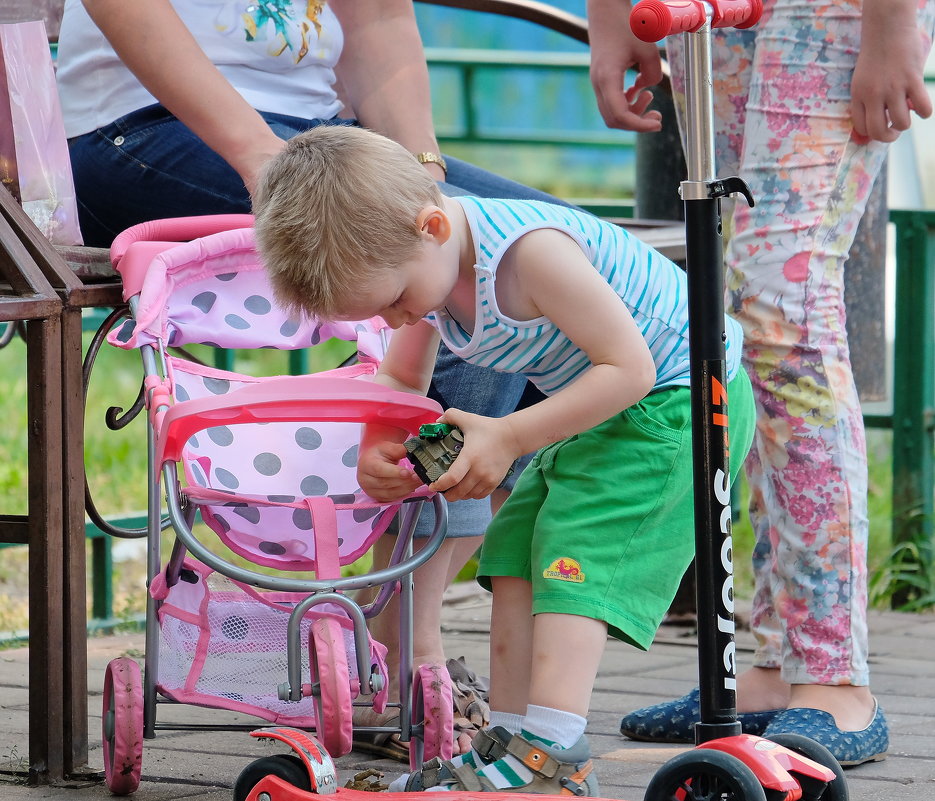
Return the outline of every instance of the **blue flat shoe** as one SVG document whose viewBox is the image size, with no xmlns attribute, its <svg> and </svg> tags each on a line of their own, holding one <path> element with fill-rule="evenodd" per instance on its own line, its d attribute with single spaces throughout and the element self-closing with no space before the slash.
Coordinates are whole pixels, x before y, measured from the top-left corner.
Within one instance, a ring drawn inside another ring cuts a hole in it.
<svg viewBox="0 0 935 801">
<path fill-rule="evenodd" d="M 838 728 L 832 715 L 826 711 L 809 708 L 794 708 L 785 710 L 776 715 L 761 736 L 768 738 L 773 734 L 788 733 L 803 735 L 825 746 L 843 767 L 851 767 L 872 761 L 885 760 L 889 744 L 888 728 L 882 708 L 876 702 L 875 712 L 870 724 L 864 729 L 856 731 L 844 731 Z"/>
<path fill-rule="evenodd" d="M 699 689 L 696 688 L 683 697 L 633 711 L 622 718 L 620 729 L 621 734 L 633 740 L 652 742 L 679 743 L 695 743 L 694 726 L 700 719 Z M 744 734 L 761 735 L 773 719 L 784 710 L 779 709 L 739 714 L 738 718 Z"/>
</svg>

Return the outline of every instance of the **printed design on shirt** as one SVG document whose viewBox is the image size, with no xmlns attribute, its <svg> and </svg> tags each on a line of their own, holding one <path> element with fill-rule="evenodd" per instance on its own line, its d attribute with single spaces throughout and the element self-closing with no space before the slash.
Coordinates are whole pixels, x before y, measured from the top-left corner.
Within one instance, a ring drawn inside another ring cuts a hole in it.
<svg viewBox="0 0 935 801">
<path fill-rule="evenodd" d="M 543 572 L 543 578 L 581 583 L 585 581 L 585 576 L 578 561 L 568 557 L 564 557 L 555 560 Z"/>
<path fill-rule="evenodd" d="M 241 16 L 247 42 L 267 40 L 267 26 L 272 26 L 275 35 L 270 43 L 269 53 L 273 56 L 280 56 L 287 48 L 293 52 L 295 64 L 301 62 L 309 51 L 308 34 L 313 26 L 318 37 L 322 29 L 319 19 L 325 5 L 325 0 L 307 0 L 305 18 L 298 23 L 292 18 L 292 0 L 256 0 L 248 3 Z M 300 37 L 300 42 L 297 47 L 293 39 L 293 33 L 297 27 Z"/>
</svg>

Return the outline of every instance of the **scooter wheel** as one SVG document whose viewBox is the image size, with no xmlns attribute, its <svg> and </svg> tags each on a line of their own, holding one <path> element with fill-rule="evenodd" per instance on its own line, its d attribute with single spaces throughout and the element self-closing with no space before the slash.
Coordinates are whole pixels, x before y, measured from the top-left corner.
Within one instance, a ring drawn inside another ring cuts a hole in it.
<svg viewBox="0 0 935 801">
<path fill-rule="evenodd" d="M 665 763 L 653 777 L 647 786 L 643 801 L 670 801 L 675 798 L 687 801 L 766 801 L 765 790 L 749 767 L 740 760 L 726 752 L 706 749 L 695 749 L 680 754 Z"/>
<path fill-rule="evenodd" d="M 810 787 L 809 783 L 816 780 L 795 774 L 802 787 L 804 801 L 849 801 L 849 792 L 843 770 L 837 760 L 825 746 L 806 736 L 793 733 L 781 733 L 767 737 L 770 741 L 789 749 L 835 772 L 835 778 L 825 786 Z"/>
<path fill-rule="evenodd" d="M 419 770 L 423 762 L 438 757 L 444 760 L 452 757 L 454 720 L 452 696 L 450 677 L 445 666 L 439 663 L 421 664 L 413 676 L 412 707 L 412 722 L 415 727 L 421 726 L 421 734 L 417 734 L 410 744 L 410 766 L 412 770 Z"/>
<path fill-rule="evenodd" d="M 338 757 L 351 752 L 353 736 L 353 710 L 347 654 L 343 628 L 337 620 L 323 616 L 312 623 L 310 635 L 310 662 L 313 684 L 319 685 L 314 692 L 314 704 L 317 726 L 317 737 L 331 756 Z"/>
<path fill-rule="evenodd" d="M 256 760 L 245 767 L 239 775 L 235 783 L 233 793 L 233 801 L 245 801 L 258 782 L 266 776 L 273 775 L 301 790 L 307 792 L 311 792 L 311 782 L 304 764 L 300 758 L 293 754 L 277 754 Z"/>
<path fill-rule="evenodd" d="M 111 661 L 106 668 L 103 691 L 102 728 L 103 754 L 106 786 L 114 795 L 127 795 L 133 793 L 140 784 L 143 741 L 143 695 L 141 670 L 136 661 L 127 657 L 121 657 Z"/>
</svg>

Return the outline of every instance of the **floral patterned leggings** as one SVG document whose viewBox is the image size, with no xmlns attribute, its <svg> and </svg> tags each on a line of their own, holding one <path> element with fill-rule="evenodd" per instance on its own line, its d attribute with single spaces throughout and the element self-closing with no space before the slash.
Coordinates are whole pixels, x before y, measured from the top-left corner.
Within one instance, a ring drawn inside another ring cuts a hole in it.
<svg viewBox="0 0 935 801">
<path fill-rule="evenodd" d="M 850 83 L 860 43 L 860 0 L 766 0 L 762 20 L 751 30 L 716 29 L 712 44 L 718 177 L 741 175 L 753 192 L 755 209 L 739 201 L 725 217 L 728 308 L 745 328 L 744 362 L 753 383 L 758 412 L 757 433 L 745 467 L 751 491 L 750 515 L 756 538 L 753 560 L 756 582 L 752 621 L 758 644 L 756 666 L 781 669 L 785 682 L 867 685 L 867 463 L 862 415 L 853 378 L 845 329 L 843 268 L 870 191 L 885 157 L 886 144 L 854 142 L 849 107 Z M 684 93 L 684 37 L 676 36 L 668 44 L 677 108 Z M 919 0 L 921 25 L 931 45 L 935 0 Z"/>
</svg>

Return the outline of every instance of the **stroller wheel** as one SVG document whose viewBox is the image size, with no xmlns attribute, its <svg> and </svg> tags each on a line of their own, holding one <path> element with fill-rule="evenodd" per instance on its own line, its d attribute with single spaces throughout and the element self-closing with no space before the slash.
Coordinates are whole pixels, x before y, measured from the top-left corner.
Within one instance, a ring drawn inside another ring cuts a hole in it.
<svg viewBox="0 0 935 801">
<path fill-rule="evenodd" d="M 454 718 L 450 678 L 446 667 L 438 662 L 420 665 L 413 678 L 412 711 L 412 721 L 414 729 L 414 738 L 422 740 L 422 749 L 414 740 L 410 745 L 410 766 L 413 771 L 419 769 L 423 762 L 438 757 L 442 759 L 450 759 L 452 755 Z"/>
<path fill-rule="evenodd" d="M 238 776 L 233 789 L 233 801 L 246 801 L 252 790 L 264 777 L 272 775 L 305 792 L 312 792 L 310 780 L 304 764 L 300 758 L 294 754 L 278 754 L 256 760 L 245 767 Z"/>
<path fill-rule="evenodd" d="M 134 792 L 140 784 L 143 737 L 143 693 L 140 667 L 133 659 L 121 657 L 110 661 L 105 672 L 102 715 L 102 731 L 105 780 L 108 790 L 117 795 L 126 795 Z"/>
<path fill-rule="evenodd" d="M 312 624 L 310 635 L 310 662 L 313 684 L 319 685 L 314 693 L 314 702 L 318 737 L 330 755 L 335 757 L 347 754 L 352 750 L 353 728 L 352 721 L 353 711 L 347 654 L 343 628 L 338 621 L 328 617 L 323 617 L 315 620 Z"/>
<path fill-rule="evenodd" d="M 645 791 L 644 801 L 668 801 L 676 797 L 688 801 L 710 801 L 715 798 L 721 801 L 766 801 L 765 791 L 751 768 L 738 758 L 725 752 L 711 749 L 694 749 L 680 754 L 666 762 L 651 779 Z"/>
</svg>

